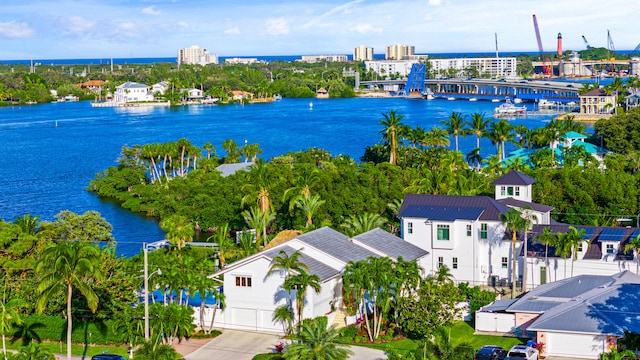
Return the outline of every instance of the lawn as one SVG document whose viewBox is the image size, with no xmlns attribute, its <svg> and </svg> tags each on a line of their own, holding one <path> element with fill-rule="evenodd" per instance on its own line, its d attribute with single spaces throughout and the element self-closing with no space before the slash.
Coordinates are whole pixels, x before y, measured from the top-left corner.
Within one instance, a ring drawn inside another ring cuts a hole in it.
<svg viewBox="0 0 640 360">
<path fill-rule="evenodd" d="M 454 346 L 463 342 L 469 342 L 475 351 L 484 345 L 497 345 L 508 350 L 514 345 L 525 344 L 528 339 L 524 338 L 495 336 L 489 335 L 474 335 L 474 329 L 472 323 L 460 321 L 455 323 L 451 330 L 451 339 Z M 406 354 L 410 351 L 418 348 L 418 341 L 407 339 L 379 344 L 353 344 L 355 345 L 378 349 L 385 351 L 394 351 L 402 354 Z"/>
<path fill-rule="evenodd" d="M 127 346 L 117 346 L 95 345 L 91 346 L 79 345 L 72 344 L 72 355 L 77 356 L 84 356 L 87 358 L 102 353 L 117 354 L 128 358 Z M 66 355 L 67 347 L 66 343 L 62 343 L 42 342 L 41 345 L 55 354 L 62 355 Z M 7 349 L 15 350 L 19 350 L 22 345 L 22 341 L 6 341 Z"/>
</svg>

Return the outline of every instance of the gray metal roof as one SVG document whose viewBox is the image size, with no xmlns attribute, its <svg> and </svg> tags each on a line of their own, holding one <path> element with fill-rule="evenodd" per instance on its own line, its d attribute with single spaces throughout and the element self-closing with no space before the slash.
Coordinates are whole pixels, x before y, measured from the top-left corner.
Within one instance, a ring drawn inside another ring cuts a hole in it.
<svg viewBox="0 0 640 360">
<path fill-rule="evenodd" d="M 127 89 L 127 88 L 131 89 L 136 88 L 148 88 L 148 86 L 147 85 L 134 82 L 130 82 L 128 81 L 116 87 L 118 88 L 122 88 Z"/>
<path fill-rule="evenodd" d="M 377 254 L 355 244 L 345 235 L 328 227 L 324 227 L 298 236 L 298 240 L 318 249 L 344 262 L 364 260 L 369 257 L 378 257 Z"/>
<path fill-rule="evenodd" d="M 390 233 L 379 228 L 377 228 L 356 236 L 355 235 L 354 239 L 370 247 L 387 255 L 392 258 L 396 259 L 400 257 L 407 261 L 413 260 L 428 255 L 428 252 Z"/>
<path fill-rule="evenodd" d="M 505 213 L 508 209 L 507 205 L 502 204 L 494 199 L 487 196 L 466 196 L 444 195 L 414 194 L 406 194 L 398 215 L 400 217 L 404 217 L 405 211 L 411 207 L 420 206 L 447 207 L 453 207 L 480 208 L 484 209 L 478 220 L 493 221 L 500 221 L 500 214 Z"/>
<path fill-rule="evenodd" d="M 541 204 L 532 202 L 528 202 L 515 199 L 510 197 L 508 198 L 497 200 L 501 203 L 508 206 L 513 207 L 523 208 L 528 206 L 535 211 L 544 213 L 552 211 L 554 207 Z"/>
<path fill-rule="evenodd" d="M 249 167 L 255 163 L 253 162 L 245 162 L 241 163 L 223 164 L 216 167 L 216 170 L 220 171 L 222 176 L 226 177 L 235 173 L 240 170 L 245 170 Z"/>
<path fill-rule="evenodd" d="M 309 269 L 309 273 L 312 274 L 318 275 L 321 281 L 324 281 L 337 275 L 340 274 L 340 270 L 331 267 L 311 257 L 304 254 L 304 251 L 301 251 L 301 256 L 299 257 L 299 261 L 305 264 Z M 286 245 L 278 247 L 265 251 L 264 254 L 267 257 L 272 260 L 275 257 L 280 255 L 280 251 L 283 251 L 289 256 L 296 252 L 296 249 Z"/>
<path fill-rule="evenodd" d="M 438 221 L 453 221 L 457 219 L 468 220 L 477 220 L 484 210 L 484 208 L 478 207 L 431 206 L 409 205 L 402 211 L 402 217 L 410 217 L 423 218 Z"/>
<path fill-rule="evenodd" d="M 490 184 L 495 185 L 529 185 L 533 184 L 537 182 L 537 180 L 520 172 L 515 170 L 512 170 L 506 174 L 495 180 Z"/>
<path fill-rule="evenodd" d="M 509 308 L 512 304 L 518 300 L 519 299 L 508 299 L 506 300 L 497 300 L 490 304 L 483 307 L 482 307 L 480 311 L 485 312 L 500 312 L 504 311 Z"/>
</svg>

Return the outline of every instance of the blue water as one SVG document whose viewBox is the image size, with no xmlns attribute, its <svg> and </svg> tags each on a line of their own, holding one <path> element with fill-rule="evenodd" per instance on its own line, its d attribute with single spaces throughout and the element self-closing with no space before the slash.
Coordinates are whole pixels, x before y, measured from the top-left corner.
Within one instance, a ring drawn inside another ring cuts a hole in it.
<svg viewBox="0 0 640 360">
<path fill-rule="evenodd" d="M 310 99 L 284 99 L 275 103 L 239 105 L 190 106 L 171 108 L 92 108 L 89 102 L 72 102 L 0 108 L 0 162 L 0 218 L 10 221 L 27 213 L 40 216 L 43 220 L 54 220 L 55 215 L 65 209 L 80 213 L 90 210 L 99 211 L 114 227 L 113 233 L 118 243 L 118 253 L 127 256 L 138 253 L 142 243 L 160 240 L 165 236 L 155 221 L 123 210 L 117 204 L 101 200 L 95 195 L 85 190 L 95 174 L 116 164 L 122 145 L 128 145 L 174 141 L 182 137 L 190 139 L 198 147 L 209 141 L 221 152 L 221 143 L 228 138 L 242 145 L 246 139 L 250 143 L 258 143 L 264 151 L 262 157 L 266 159 L 288 152 L 315 147 L 324 148 L 334 155 L 345 154 L 359 160 L 366 146 L 379 142 L 382 114 L 394 110 L 405 117 L 403 122 L 414 127 L 419 125 L 429 130 L 456 110 L 469 115 L 475 112 L 484 112 L 490 115 L 497 104 L 488 102 L 405 99 L 355 99 L 312 100 L 313 108 L 309 107 Z M 529 127 L 542 127 L 549 117 L 531 117 L 511 120 L 515 124 L 524 124 Z M 475 137 L 460 138 L 460 150 L 466 154 L 475 147 Z M 487 140 L 482 139 L 483 156 L 492 155 L 496 150 Z"/>
<path fill-rule="evenodd" d="M 50 65 L 82 65 L 111 64 L 111 60 L 115 64 L 142 64 L 165 63 L 177 63 L 177 57 L 150 57 L 148 58 L 96 58 L 74 59 L 42 59 L 0 60 L 0 65 L 22 64 L 27 65 L 32 62 L 37 64 Z M 219 62 L 223 64 L 225 59 L 238 57 L 245 58 L 256 58 L 261 61 L 269 62 L 276 61 L 283 61 L 290 62 L 302 59 L 302 55 L 283 55 L 259 56 L 219 56 Z M 451 52 L 449 53 L 441 53 L 427 54 L 433 58 L 449 58 L 472 57 L 494 57 L 496 52 L 475 52 L 471 53 L 457 52 Z M 540 52 L 524 51 L 512 51 L 508 52 L 500 52 L 499 57 L 516 57 L 520 55 L 538 56 Z M 617 50 L 616 54 L 632 54 L 634 50 Z M 374 54 L 374 59 L 381 60 L 385 58 L 385 53 L 380 54 Z M 352 54 L 346 54 L 349 60 L 353 59 Z M 546 52 L 549 54 L 554 54 L 554 52 Z"/>
</svg>

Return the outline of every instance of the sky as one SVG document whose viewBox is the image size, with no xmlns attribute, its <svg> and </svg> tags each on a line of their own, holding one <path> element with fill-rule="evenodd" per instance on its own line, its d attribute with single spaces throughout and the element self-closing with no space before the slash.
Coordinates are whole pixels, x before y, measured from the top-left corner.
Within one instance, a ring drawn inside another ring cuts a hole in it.
<svg viewBox="0 0 640 360">
<path fill-rule="evenodd" d="M 497 35 L 499 53 L 538 52 L 532 14 L 536 15 L 545 52 L 555 52 L 558 32 L 563 34 L 563 50 L 584 50 L 583 34 L 593 47 L 607 47 L 607 32 L 609 30 L 616 50 L 633 50 L 640 42 L 640 32 L 635 30 L 640 12 L 640 1 L 634 0 L 329 0 L 93 0 L 1 0 L 0 5 L 0 60 L 100 58 L 176 57 L 177 49 L 198 45 L 219 56 L 260 56 L 353 54 L 353 48 L 362 44 L 373 48 L 376 54 L 384 53 L 385 46 L 397 44 L 414 45 L 416 54 L 432 54 L 452 52 L 495 52 Z"/>
</svg>

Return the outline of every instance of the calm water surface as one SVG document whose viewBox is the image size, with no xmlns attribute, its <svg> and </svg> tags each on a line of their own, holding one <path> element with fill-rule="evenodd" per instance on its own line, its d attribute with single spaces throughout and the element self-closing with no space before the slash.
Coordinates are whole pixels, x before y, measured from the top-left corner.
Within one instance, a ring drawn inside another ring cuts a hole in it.
<svg viewBox="0 0 640 360">
<path fill-rule="evenodd" d="M 228 138 L 242 145 L 246 139 L 250 143 L 258 143 L 264 151 L 262 157 L 266 159 L 291 151 L 303 150 L 312 147 L 324 148 L 334 155 L 345 154 L 359 160 L 366 146 L 379 142 L 382 114 L 394 110 L 405 117 L 403 122 L 411 126 L 420 125 L 428 130 L 455 111 L 470 115 L 475 112 L 485 112 L 489 117 L 497 104 L 488 102 L 404 99 L 354 99 L 312 100 L 312 108 L 309 99 L 287 99 L 269 104 L 196 106 L 169 108 L 92 108 L 89 102 L 58 103 L 0 108 L 0 218 L 10 221 L 27 213 L 40 216 L 43 220 L 53 220 L 55 215 L 65 209 L 80 213 L 90 210 L 99 211 L 114 227 L 113 233 L 118 243 L 118 253 L 127 256 L 138 253 L 143 242 L 152 242 L 163 238 L 164 234 L 155 221 L 123 210 L 116 204 L 102 200 L 85 189 L 96 173 L 116 164 L 122 145 L 128 145 L 174 141 L 183 137 L 200 147 L 209 141 L 221 152 L 221 143 Z M 524 124 L 530 127 L 542 127 L 549 117 L 532 117 L 510 120 L 515 124 Z M 466 154 L 475 147 L 475 137 L 460 138 L 460 149 Z M 494 150 L 489 141 L 482 141 L 483 157 L 492 154 Z"/>
</svg>

